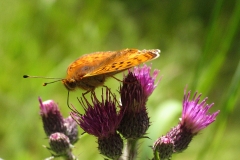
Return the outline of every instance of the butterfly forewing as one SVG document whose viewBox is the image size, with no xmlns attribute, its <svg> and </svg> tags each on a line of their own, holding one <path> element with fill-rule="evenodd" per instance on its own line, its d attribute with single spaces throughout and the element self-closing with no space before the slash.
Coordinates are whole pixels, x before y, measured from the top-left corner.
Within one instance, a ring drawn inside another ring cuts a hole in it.
<svg viewBox="0 0 240 160">
<path fill-rule="evenodd" d="M 74 75 L 78 75 L 82 77 L 92 73 L 97 70 L 98 70 L 109 63 L 110 62 L 115 59 L 119 56 L 119 52 L 113 51 L 109 51 L 105 52 L 95 52 L 90 54 L 84 55 L 79 58 L 69 65 L 68 69 L 67 70 L 67 77 L 73 77 Z"/>
<path fill-rule="evenodd" d="M 148 50 L 144 50 L 131 49 L 127 49 L 116 52 L 119 55 L 111 59 L 112 60 L 103 64 L 105 65 L 103 65 L 97 69 L 83 76 L 83 77 L 87 77 L 91 76 L 104 74 L 106 73 L 117 72 L 125 70 L 131 68 L 140 64 L 154 59 L 158 57 L 160 52 L 160 50 L 156 49 Z"/>
</svg>

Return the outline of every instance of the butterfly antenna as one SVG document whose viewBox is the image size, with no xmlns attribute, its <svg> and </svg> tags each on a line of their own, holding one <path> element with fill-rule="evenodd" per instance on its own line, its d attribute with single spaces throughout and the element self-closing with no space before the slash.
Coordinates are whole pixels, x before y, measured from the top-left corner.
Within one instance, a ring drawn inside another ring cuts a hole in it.
<svg viewBox="0 0 240 160">
<path fill-rule="evenodd" d="M 56 80 L 51 82 L 43 83 L 43 86 L 45 86 L 49 84 L 64 80 L 65 79 L 59 78 L 49 77 L 37 76 L 23 75 L 23 78 L 36 78 L 49 79 L 56 79 Z"/>
<path fill-rule="evenodd" d="M 43 83 L 43 86 L 45 86 L 49 84 L 54 83 L 59 81 L 63 81 L 61 80 L 62 79 L 50 82 Z"/>
<path fill-rule="evenodd" d="M 37 76 L 23 75 L 23 78 L 36 78 L 49 79 L 53 79 L 62 80 L 62 78 L 49 77 Z"/>
</svg>

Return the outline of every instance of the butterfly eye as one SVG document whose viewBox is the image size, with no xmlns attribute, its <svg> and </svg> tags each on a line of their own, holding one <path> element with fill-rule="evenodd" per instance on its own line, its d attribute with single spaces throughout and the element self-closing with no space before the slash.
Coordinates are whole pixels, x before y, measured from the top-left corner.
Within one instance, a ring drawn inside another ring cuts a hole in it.
<svg viewBox="0 0 240 160">
<path fill-rule="evenodd" d="M 63 80 L 63 82 L 65 86 L 68 90 L 74 90 L 77 86 L 77 84 L 75 80 L 73 79 L 67 79 Z"/>
</svg>

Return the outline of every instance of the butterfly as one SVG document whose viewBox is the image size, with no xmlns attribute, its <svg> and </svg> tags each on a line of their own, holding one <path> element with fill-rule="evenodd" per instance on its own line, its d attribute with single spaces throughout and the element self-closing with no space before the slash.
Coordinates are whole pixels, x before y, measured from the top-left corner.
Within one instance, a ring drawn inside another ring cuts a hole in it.
<svg viewBox="0 0 240 160">
<path fill-rule="evenodd" d="M 117 51 L 110 51 L 96 52 L 89 54 L 84 55 L 80 57 L 69 65 L 67 69 L 67 75 L 65 79 L 60 79 L 68 91 L 72 91 L 78 88 L 88 91 L 93 90 L 98 86 L 102 86 L 108 77 L 111 77 L 116 74 L 148 61 L 158 58 L 160 54 L 160 50 L 158 49 L 143 50 L 133 49 L 125 49 Z M 44 78 L 40 77 L 24 75 L 23 78 Z M 45 83 L 46 86 L 49 83 Z"/>
</svg>

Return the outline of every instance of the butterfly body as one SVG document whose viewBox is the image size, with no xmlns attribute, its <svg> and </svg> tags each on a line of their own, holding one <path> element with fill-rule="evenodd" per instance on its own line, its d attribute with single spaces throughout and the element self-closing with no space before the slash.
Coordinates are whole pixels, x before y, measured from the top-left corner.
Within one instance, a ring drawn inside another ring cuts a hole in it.
<svg viewBox="0 0 240 160">
<path fill-rule="evenodd" d="M 77 88 L 80 88 L 84 90 L 92 90 L 99 86 L 103 85 L 106 79 L 107 78 L 112 76 L 118 73 L 138 65 L 156 58 L 159 56 L 160 50 L 156 49 L 147 50 L 129 49 L 125 49 L 123 50 L 117 51 L 97 52 L 85 55 L 82 56 L 72 63 L 69 66 L 67 70 L 67 77 L 61 81 L 69 91 L 74 90 Z"/>
</svg>

